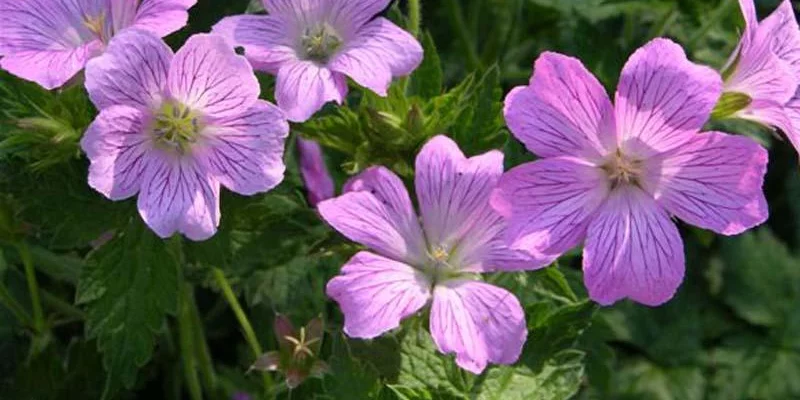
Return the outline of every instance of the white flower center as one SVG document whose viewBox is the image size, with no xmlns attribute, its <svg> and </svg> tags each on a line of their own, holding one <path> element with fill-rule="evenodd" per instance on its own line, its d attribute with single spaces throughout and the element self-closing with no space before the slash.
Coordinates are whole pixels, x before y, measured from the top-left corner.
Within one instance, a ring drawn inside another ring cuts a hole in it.
<svg viewBox="0 0 800 400">
<path fill-rule="evenodd" d="M 303 59 L 319 62 L 327 62 L 339 49 L 343 43 L 343 41 L 333 27 L 326 23 L 322 23 L 313 27 L 305 29 L 301 37 L 300 43 L 301 49 L 301 54 Z"/>
<path fill-rule="evenodd" d="M 157 112 L 152 127 L 152 133 L 156 144 L 166 149 L 172 150 L 182 155 L 188 152 L 197 141 L 199 135 L 203 128 L 203 124 L 199 114 L 191 110 L 188 106 L 176 101 L 165 101 Z"/>
<path fill-rule="evenodd" d="M 613 188 L 623 185 L 634 185 L 639 186 L 642 177 L 643 169 L 643 164 L 642 160 L 635 159 L 627 156 L 619 150 L 611 155 L 601 167 L 606 173 L 610 181 Z"/>
</svg>

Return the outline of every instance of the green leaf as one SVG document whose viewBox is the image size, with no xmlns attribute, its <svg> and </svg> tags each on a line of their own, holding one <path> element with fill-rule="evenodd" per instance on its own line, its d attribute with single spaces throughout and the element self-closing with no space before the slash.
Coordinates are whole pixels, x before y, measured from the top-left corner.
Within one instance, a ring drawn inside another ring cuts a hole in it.
<svg viewBox="0 0 800 400">
<path fill-rule="evenodd" d="M 525 400 L 529 399 L 546 400 L 566 400 L 572 398 L 580 388 L 584 372 L 583 353 L 575 350 L 566 350 L 557 354 L 549 360 L 540 371 L 534 372 L 526 367 L 494 367 L 489 370 L 475 397 L 479 400 Z"/>
<path fill-rule="evenodd" d="M 705 395 L 707 382 L 703 375 L 703 371 L 699 366 L 661 367 L 642 359 L 637 359 L 626 363 L 624 367 L 618 372 L 612 385 L 614 389 L 611 398 L 628 400 L 642 399 L 665 400 L 703 400 Z"/>
<path fill-rule="evenodd" d="M 132 387 L 136 380 L 138 368 L 144 365 L 150 358 L 153 350 L 155 333 L 161 329 L 167 314 L 175 314 L 177 306 L 179 266 L 176 255 L 168 248 L 166 243 L 157 237 L 138 220 L 134 219 L 122 233 L 90 256 L 82 273 L 78 287 L 77 302 L 87 310 L 86 333 L 89 338 L 97 338 L 98 347 L 103 354 L 104 365 L 108 373 L 104 396 L 112 394 L 121 386 Z"/>
<path fill-rule="evenodd" d="M 767 326 L 778 326 L 784 323 L 788 315 L 796 313 L 796 305 L 800 299 L 800 268 L 797 267 L 800 260 L 790 254 L 785 245 L 781 242 L 768 230 L 764 228 L 755 233 L 750 233 L 722 240 L 721 252 L 724 265 L 723 274 L 723 287 L 722 296 L 725 302 L 733 308 L 740 317 L 753 324 Z"/>
<path fill-rule="evenodd" d="M 437 399 L 467 399 L 472 385 L 473 376 L 457 367 L 451 357 L 447 357 L 440 354 L 434 345 L 428 332 L 420 328 L 409 330 L 403 338 L 400 349 L 401 355 L 400 373 L 398 379 L 400 385 L 413 389 L 424 389 L 430 392 Z"/>
<path fill-rule="evenodd" d="M 349 350 L 347 340 L 341 333 L 332 337 L 332 355 L 328 363 L 330 367 L 330 373 L 324 376 L 326 391 L 333 399 L 366 399 L 375 398 L 382 388 L 376 371 L 368 364 L 362 362 L 352 356 Z"/>
<path fill-rule="evenodd" d="M 424 52 L 424 57 L 422 63 L 414 72 L 409 79 L 407 91 L 410 96 L 419 96 L 425 99 L 433 98 L 441 94 L 443 82 L 443 75 L 441 63 L 433 38 L 429 31 L 422 36 L 422 44 Z"/>
<path fill-rule="evenodd" d="M 465 153 L 471 155 L 478 154 L 493 149 L 501 148 L 507 139 L 507 133 L 504 129 L 505 123 L 502 115 L 503 103 L 503 91 L 500 85 L 500 75 L 498 65 L 493 65 L 483 75 L 472 90 L 467 100 L 468 108 L 455 120 L 455 124 L 449 129 L 449 133 L 460 145 Z"/>
</svg>

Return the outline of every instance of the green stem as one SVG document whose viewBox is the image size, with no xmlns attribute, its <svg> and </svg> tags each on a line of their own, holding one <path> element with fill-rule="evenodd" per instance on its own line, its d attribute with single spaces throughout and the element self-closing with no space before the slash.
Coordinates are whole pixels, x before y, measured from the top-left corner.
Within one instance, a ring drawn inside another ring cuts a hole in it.
<svg viewBox="0 0 800 400">
<path fill-rule="evenodd" d="M 45 321 L 42 307 L 40 297 L 38 284 L 30 250 L 26 242 L 21 242 L 16 245 L 24 266 L 27 283 L 31 298 L 31 302 L 33 313 L 33 328 L 36 333 L 43 333 L 45 326 Z"/>
<path fill-rule="evenodd" d="M 27 326 L 32 326 L 31 318 L 24 309 L 8 291 L 4 284 L 0 283 L 0 302 L 12 312 L 22 325 Z"/>
<path fill-rule="evenodd" d="M 419 37 L 421 24 L 421 9 L 420 0 L 409 0 L 408 5 L 409 20 L 409 24 L 408 28 L 411 34 L 415 36 L 415 37 Z"/>
<path fill-rule="evenodd" d="M 57 311 L 65 316 L 71 317 L 76 320 L 86 320 L 86 314 L 82 310 L 52 294 L 44 290 L 40 290 L 41 298 L 44 304 L 50 308 Z"/>
<path fill-rule="evenodd" d="M 203 327 L 203 323 L 193 295 L 190 291 L 187 296 L 187 301 L 190 307 L 195 347 L 195 352 L 203 381 L 207 393 L 214 394 L 216 393 L 217 384 L 211 356 L 207 344 Z"/>
<path fill-rule="evenodd" d="M 181 355 L 183 367 L 184 376 L 191 400 L 203 400 L 202 391 L 198 378 L 194 354 L 194 348 L 195 348 L 191 310 L 191 293 L 192 287 L 188 284 L 183 284 L 181 290 L 180 306 L 178 316 L 178 326 Z"/>
<path fill-rule="evenodd" d="M 466 51 L 468 60 L 472 69 L 482 70 L 481 62 L 469 31 L 466 24 L 461 7 L 458 0 L 446 0 L 447 6 L 450 12 L 453 23 Z"/>
<path fill-rule="evenodd" d="M 213 268 L 213 274 L 215 279 L 226 300 L 234 313 L 242 330 L 246 340 L 252 351 L 255 360 L 263 354 L 262 348 L 259 343 L 256 335 L 248 318 L 242 308 L 239 302 L 222 270 L 218 268 Z M 269 390 L 272 386 L 270 375 L 265 373 L 263 375 L 265 390 Z"/>
</svg>

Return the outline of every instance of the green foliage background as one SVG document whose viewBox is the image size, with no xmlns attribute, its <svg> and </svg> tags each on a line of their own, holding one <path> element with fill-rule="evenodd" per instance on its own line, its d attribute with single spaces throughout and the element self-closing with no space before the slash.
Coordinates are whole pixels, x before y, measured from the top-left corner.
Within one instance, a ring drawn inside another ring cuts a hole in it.
<svg viewBox="0 0 800 400">
<path fill-rule="evenodd" d="M 111 203 L 86 185 L 87 163 L 77 144 L 95 112 L 80 84 L 50 93 L 0 72 L 0 399 L 229 399 L 246 392 L 252 399 L 571 399 L 743 400 L 800 398 L 800 179 L 795 152 L 762 128 L 733 121 L 712 121 L 711 126 L 755 137 L 771 150 L 766 188 L 772 219 L 757 231 L 726 239 L 680 223 L 687 251 L 687 277 L 676 297 L 663 307 L 650 308 L 626 302 L 602 309 L 588 301 L 581 280 L 579 252 L 567 254 L 553 267 L 537 272 L 492 275 L 486 279 L 513 290 L 525 308 L 531 333 L 518 365 L 491 368 L 478 377 L 458 369 L 451 358 L 436 352 L 421 317 L 406 321 L 399 331 L 373 341 L 350 341 L 341 334 L 341 313 L 324 295 L 324 284 L 358 248 L 325 226 L 306 202 L 291 143 L 287 151 L 288 178 L 272 193 L 247 198 L 223 193 L 221 231 L 208 242 L 192 243 L 177 237 L 163 242 L 142 225 L 132 202 Z M 415 153 L 428 138 L 444 132 L 471 154 L 502 147 L 510 167 L 532 158 L 505 130 L 501 112 L 504 93 L 528 80 L 534 58 L 545 49 L 580 57 L 612 93 L 626 57 L 652 37 L 667 36 L 684 45 L 692 59 L 719 68 L 735 46 L 742 23 L 735 0 L 422 0 L 421 40 L 426 50 L 425 62 L 412 77 L 396 82 L 386 99 L 355 89 L 344 108 L 328 107 L 310 122 L 294 126 L 292 133 L 321 141 L 337 183 L 373 164 L 387 165 L 410 181 Z M 271 328 L 276 311 L 288 315 L 299 327 L 320 314 L 326 323 L 320 358 L 329 364 L 329 373 L 289 391 L 279 374 L 246 373 L 260 352 L 279 348 Z M 223 16 L 260 9 L 246 0 L 201 0 L 191 11 L 190 26 L 167 39 L 175 49 L 193 32 L 205 32 Z M 247 340 L 225 295 L 238 298 L 253 325 L 254 340 Z M 400 1 L 385 13 L 398 23 L 408 27 L 406 3 Z M 261 75 L 263 98 L 272 98 L 273 79 Z M 35 271 L 39 297 L 32 297 L 26 273 Z M 777 6 L 777 0 L 757 1 L 762 16 Z"/>
</svg>

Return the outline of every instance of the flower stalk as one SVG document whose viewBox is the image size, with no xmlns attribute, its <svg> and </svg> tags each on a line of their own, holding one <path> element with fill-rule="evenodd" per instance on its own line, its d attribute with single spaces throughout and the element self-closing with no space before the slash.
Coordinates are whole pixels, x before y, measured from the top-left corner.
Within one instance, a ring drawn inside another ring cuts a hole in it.
<svg viewBox="0 0 800 400">
<path fill-rule="evenodd" d="M 17 249 L 20 255 L 25 271 L 26 279 L 31 299 L 31 304 L 33 315 L 32 326 L 35 332 L 39 334 L 43 332 L 45 328 L 45 321 L 39 292 L 39 288 L 32 257 L 27 243 L 23 242 L 19 242 L 17 245 Z"/>
</svg>

